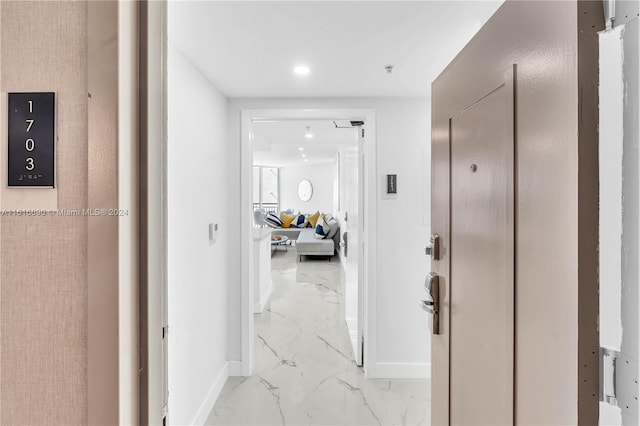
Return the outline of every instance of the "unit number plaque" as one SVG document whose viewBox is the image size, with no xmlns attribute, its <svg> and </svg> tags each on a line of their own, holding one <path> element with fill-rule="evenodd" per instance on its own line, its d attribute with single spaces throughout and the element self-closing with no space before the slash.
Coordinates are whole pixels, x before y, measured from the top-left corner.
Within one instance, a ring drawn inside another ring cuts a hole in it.
<svg viewBox="0 0 640 426">
<path fill-rule="evenodd" d="M 38 93 L 8 93 L 8 187 L 54 187 L 55 155 L 55 93 L 49 92 L 42 92 Z"/>
</svg>

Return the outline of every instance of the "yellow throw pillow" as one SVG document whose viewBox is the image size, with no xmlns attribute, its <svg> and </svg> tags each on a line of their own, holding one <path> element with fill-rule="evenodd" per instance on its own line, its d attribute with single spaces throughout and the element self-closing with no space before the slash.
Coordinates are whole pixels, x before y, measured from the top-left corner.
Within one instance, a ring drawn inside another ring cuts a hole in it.
<svg viewBox="0 0 640 426">
<path fill-rule="evenodd" d="M 294 220 L 295 216 L 284 213 L 280 213 L 280 219 L 282 222 L 282 228 L 288 228 L 290 227 L 293 220 Z"/>
<path fill-rule="evenodd" d="M 317 212 L 307 218 L 307 222 L 309 223 L 310 227 L 315 229 L 317 222 L 320 217 L 320 213 L 319 211 L 315 211 Z"/>
</svg>

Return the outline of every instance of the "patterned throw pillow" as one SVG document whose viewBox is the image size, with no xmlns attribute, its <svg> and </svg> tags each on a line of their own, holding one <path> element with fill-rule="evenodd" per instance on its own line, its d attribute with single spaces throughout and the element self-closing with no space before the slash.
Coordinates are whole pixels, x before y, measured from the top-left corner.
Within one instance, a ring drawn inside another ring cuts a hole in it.
<svg viewBox="0 0 640 426">
<path fill-rule="evenodd" d="M 323 216 L 321 216 L 319 220 L 317 222 L 314 235 L 316 239 L 325 239 L 331 230 L 330 226 L 326 223 Z"/>
<path fill-rule="evenodd" d="M 282 226 L 282 222 L 278 216 L 276 214 L 272 213 L 268 213 L 264 221 L 269 226 L 273 228 L 278 228 Z"/>
<path fill-rule="evenodd" d="M 326 237 L 328 239 L 329 239 L 333 238 L 338 231 L 339 227 L 339 222 L 334 218 L 330 218 L 332 219 L 326 220 L 327 225 L 330 227 L 330 231 Z"/>
<path fill-rule="evenodd" d="M 284 212 L 281 212 L 280 217 L 280 219 L 282 223 L 282 228 L 288 228 L 290 227 L 293 220 L 294 220 L 295 216 L 288 214 Z"/>
<path fill-rule="evenodd" d="M 309 215 L 306 219 L 309 226 L 309 227 L 314 228 L 315 228 L 320 217 L 321 216 L 319 211 L 316 211 L 313 215 Z"/>
<path fill-rule="evenodd" d="M 293 220 L 291 223 L 291 227 L 302 228 L 304 227 L 305 221 L 306 220 L 304 215 L 302 214 L 298 214 Z"/>
</svg>

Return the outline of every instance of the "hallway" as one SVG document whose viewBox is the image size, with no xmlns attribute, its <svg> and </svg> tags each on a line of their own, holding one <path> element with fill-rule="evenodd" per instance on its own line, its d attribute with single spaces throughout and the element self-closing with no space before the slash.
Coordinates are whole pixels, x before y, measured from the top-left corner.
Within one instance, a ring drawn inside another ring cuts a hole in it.
<svg viewBox="0 0 640 426">
<path fill-rule="evenodd" d="M 344 317 L 344 272 L 336 256 L 329 262 L 322 258 L 310 258 L 297 264 L 295 248 L 286 252 L 279 250 L 272 257 L 273 292 L 268 306 L 263 313 L 255 315 L 255 357 L 254 374 L 249 377 L 229 377 L 206 424 L 211 425 L 313 425 L 350 425 L 427 424 L 429 417 L 430 384 L 428 380 L 367 380 L 354 362 Z"/>
</svg>

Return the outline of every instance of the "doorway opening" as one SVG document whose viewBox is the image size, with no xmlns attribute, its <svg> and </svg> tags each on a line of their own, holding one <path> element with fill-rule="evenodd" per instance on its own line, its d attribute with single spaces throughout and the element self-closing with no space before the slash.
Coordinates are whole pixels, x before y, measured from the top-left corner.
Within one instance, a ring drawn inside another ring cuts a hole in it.
<svg viewBox="0 0 640 426">
<path fill-rule="evenodd" d="M 375 329 L 371 321 L 374 317 L 372 313 L 375 291 L 375 276 L 371 272 L 372 260 L 375 255 L 375 236 L 373 232 L 375 221 L 375 186 L 371 184 L 375 179 L 375 110 L 328 109 L 324 110 L 247 110 L 242 112 L 241 123 L 241 205 L 242 211 L 241 252 L 245 254 L 241 260 L 241 300 L 242 310 L 241 328 L 242 358 L 240 371 L 229 371 L 233 374 L 247 376 L 252 374 L 255 361 L 255 341 L 254 312 L 269 298 L 269 283 L 261 287 L 268 293 L 260 295 L 260 282 L 264 280 L 254 266 L 258 261 L 259 251 L 254 250 L 256 228 L 254 194 L 254 150 L 265 140 L 258 141 L 258 129 L 267 126 L 293 126 L 311 122 L 339 124 L 345 121 L 366 123 L 366 131 L 362 125 L 351 129 L 355 134 L 350 145 L 342 147 L 342 154 L 336 155 L 336 178 L 338 195 L 333 201 L 333 206 L 324 209 L 325 213 L 331 212 L 339 224 L 340 230 L 334 240 L 340 263 L 344 263 L 347 280 L 344 319 L 348 328 L 352 352 L 357 364 L 364 366 L 364 374 L 367 375 L 367 366 L 375 357 L 372 344 L 375 339 Z M 340 181 L 345 189 L 347 176 L 340 176 L 340 172 L 344 172 L 347 161 L 354 164 L 358 173 L 356 180 L 357 193 L 354 198 L 340 193 Z M 304 263 L 306 259 L 305 251 L 297 241 L 298 233 L 290 257 L 297 256 L 296 261 Z M 282 210 L 298 210 L 291 213 L 301 213 L 303 209 L 280 205 L 278 199 L 275 204 Z M 374 213 L 365 215 L 352 214 L 349 218 L 347 202 L 354 213 L 360 210 Z M 296 151 L 302 159 L 304 146 L 291 145 L 291 149 Z M 347 231 L 348 246 L 344 247 L 344 235 Z M 313 234 L 312 229 L 304 229 L 305 234 Z M 282 230 L 274 230 L 273 234 L 284 234 Z M 279 191 L 284 190 L 280 184 Z"/>
</svg>

